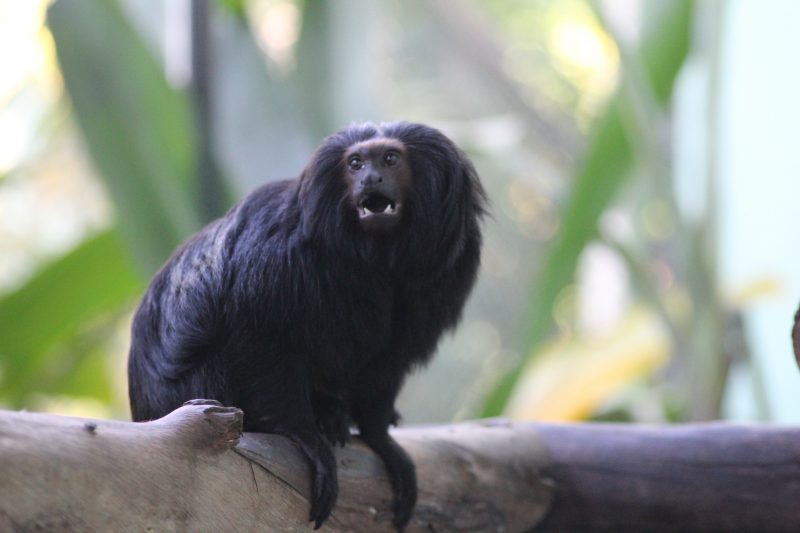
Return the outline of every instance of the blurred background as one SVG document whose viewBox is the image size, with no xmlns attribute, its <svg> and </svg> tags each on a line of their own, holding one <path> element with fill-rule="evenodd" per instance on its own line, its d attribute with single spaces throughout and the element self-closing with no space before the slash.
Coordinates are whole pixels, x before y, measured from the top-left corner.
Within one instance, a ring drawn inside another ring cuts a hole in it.
<svg viewBox="0 0 800 533">
<path fill-rule="evenodd" d="M 176 245 L 261 182 L 299 175 L 312 150 L 327 135 L 355 121 L 412 120 L 438 127 L 470 153 L 491 199 L 481 274 L 460 328 L 444 340 L 431 366 L 408 380 L 398 406 L 408 422 L 446 421 L 502 414 L 520 419 L 658 422 L 715 419 L 800 421 L 800 380 L 788 341 L 792 316 L 800 297 L 800 254 L 796 200 L 800 193 L 800 69 L 795 69 L 800 3 L 788 0 L 761 3 L 744 0 L 338 0 L 334 2 L 290 0 L 0 0 L 0 407 L 128 419 L 125 370 L 131 315 L 148 281 Z"/>
</svg>

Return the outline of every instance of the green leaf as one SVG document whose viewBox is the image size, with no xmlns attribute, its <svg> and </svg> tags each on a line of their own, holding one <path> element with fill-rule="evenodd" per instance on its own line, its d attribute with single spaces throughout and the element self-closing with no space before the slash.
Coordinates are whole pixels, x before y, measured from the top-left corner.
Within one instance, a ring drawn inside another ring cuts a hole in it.
<svg viewBox="0 0 800 533">
<path fill-rule="evenodd" d="M 223 9 L 233 14 L 240 19 L 244 19 L 246 15 L 246 0 L 217 0 L 217 4 Z"/>
<path fill-rule="evenodd" d="M 65 256 L 49 264 L 22 287 L 0 299 L 0 361 L 2 372 L 0 395 L 13 401 L 23 391 L 35 388 L 36 377 L 50 362 L 48 356 L 56 345 L 80 331 L 88 322 L 129 302 L 142 290 L 143 281 L 133 267 L 116 231 L 110 230 L 87 240 Z"/>
<path fill-rule="evenodd" d="M 52 395 L 91 398 L 107 404 L 112 402 L 114 398 L 113 388 L 113 380 L 109 379 L 109 364 L 111 359 L 116 359 L 116 354 L 111 354 L 102 339 L 96 338 L 98 333 L 105 333 L 106 338 L 111 337 L 110 324 L 105 324 L 97 328 L 99 332 L 94 331 L 87 336 L 94 337 L 88 342 L 79 334 L 75 343 L 69 343 L 65 352 L 57 350 L 58 358 L 68 364 L 54 365 L 56 372 L 49 373 L 48 379 L 39 380 L 37 375 L 36 384 L 32 383 L 26 392 L 35 391 Z M 118 317 L 112 313 L 108 318 L 113 319 Z"/>
<path fill-rule="evenodd" d="M 149 275 L 157 269 L 178 243 L 200 226 L 200 218 L 193 203 L 194 141 L 189 103 L 186 96 L 168 86 L 156 62 L 124 16 L 117 2 L 108 0 L 59 0 L 48 10 L 48 22 L 55 39 L 57 52 L 66 85 L 91 156 L 107 184 L 116 204 L 122 234 L 135 252 L 136 258 L 144 273 Z"/>
<path fill-rule="evenodd" d="M 496 416 L 501 414 L 528 359 L 547 338 L 553 327 L 552 308 L 560 292 L 573 280 L 577 263 L 583 249 L 597 234 L 598 220 L 627 179 L 634 160 L 632 145 L 624 127 L 625 107 L 628 103 L 622 92 L 617 92 L 604 115 L 595 125 L 582 162 L 574 176 L 571 195 L 563 211 L 561 228 L 533 285 L 526 323 L 528 327 L 524 347 L 526 356 L 502 381 L 489 396 L 484 407 L 483 416 Z M 691 0 L 679 0 L 665 3 L 665 8 L 645 31 L 639 55 L 654 95 L 662 106 L 668 102 L 675 79 L 688 53 L 690 41 L 692 5 Z"/>
</svg>

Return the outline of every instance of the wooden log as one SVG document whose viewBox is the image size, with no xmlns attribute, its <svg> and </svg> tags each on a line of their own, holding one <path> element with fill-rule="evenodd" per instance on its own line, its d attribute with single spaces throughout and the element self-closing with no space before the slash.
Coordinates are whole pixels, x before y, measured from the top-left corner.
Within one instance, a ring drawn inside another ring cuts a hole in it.
<svg viewBox="0 0 800 533">
<path fill-rule="evenodd" d="M 402 429 L 393 433 L 417 463 L 420 493 L 418 505 L 407 531 L 688 531 L 798 531 L 800 514 L 800 429 L 758 425 L 704 424 L 669 426 L 586 424 L 567 425 L 488 421 L 446 426 Z M 196 401 L 155 422 L 136 423 L 0 411 L 0 531 L 307 531 L 309 479 L 305 461 L 287 439 L 271 435 L 244 434 L 239 440 L 242 414 L 239 410 Z M 339 465 L 340 496 L 338 506 L 322 531 L 390 531 L 391 494 L 381 462 L 357 440 L 352 445 L 335 451 Z"/>
<path fill-rule="evenodd" d="M 309 476 L 305 461 L 288 441 L 280 436 L 245 434 L 239 441 L 242 413 L 237 409 L 196 401 L 155 422 L 136 423 L 0 411 L 0 531 L 280 531 L 309 530 Z M 407 531 L 529 531 L 543 518 L 553 489 L 539 474 L 548 457 L 534 430 L 497 421 L 397 431 L 396 436 L 417 464 L 420 494 L 417 508 Z M 335 451 L 339 465 L 340 493 L 337 508 L 320 531 L 392 531 L 390 510 L 391 494 L 382 464 L 364 445 L 357 443 Z"/>
<path fill-rule="evenodd" d="M 552 532 L 648 532 L 669 531 L 692 532 L 800 532 L 800 429 L 753 425 L 711 423 L 661 427 L 594 424 L 558 425 L 536 424 L 538 432 L 550 449 L 551 463 L 545 472 L 555 482 L 556 494 L 549 514 L 536 531 Z"/>
</svg>

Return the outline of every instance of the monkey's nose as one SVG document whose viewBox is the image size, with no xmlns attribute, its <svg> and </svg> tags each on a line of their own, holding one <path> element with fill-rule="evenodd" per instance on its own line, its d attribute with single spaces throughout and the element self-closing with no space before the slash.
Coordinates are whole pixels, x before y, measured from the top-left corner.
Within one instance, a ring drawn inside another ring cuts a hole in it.
<svg viewBox="0 0 800 533">
<path fill-rule="evenodd" d="M 367 188 L 365 187 L 370 187 L 374 186 L 383 182 L 383 177 L 378 174 L 370 174 L 366 176 L 361 180 L 361 186 Z"/>
</svg>

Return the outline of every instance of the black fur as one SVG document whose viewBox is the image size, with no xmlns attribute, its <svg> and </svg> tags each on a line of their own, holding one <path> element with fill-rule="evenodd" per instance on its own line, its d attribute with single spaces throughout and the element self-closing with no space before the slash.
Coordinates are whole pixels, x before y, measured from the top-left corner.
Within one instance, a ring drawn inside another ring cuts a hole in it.
<svg viewBox="0 0 800 533">
<path fill-rule="evenodd" d="M 351 424 L 357 427 L 363 440 L 384 460 L 395 494 L 395 525 L 402 529 L 409 521 L 417 495 L 413 463 L 387 432 L 398 419 L 393 402 L 409 370 L 429 360 L 443 332 L 456 326 L 478 270 L 481 241 L 479 222 L 484 213 L 485 195 L 471 163 L 451 141 L 434 129 L 419 124 L 395 123 L 378 126 L 368 124 L 351 127 L 327 138 L 298 179 L 272 183 L 260 187 L 185 243 L 155 276 L 134 318 L 129 363 L 130 402 L 134 421 L 160 418 L 192 398 L 209 398 L 244 409 L 244 430 L 284 434 L 300 448 L 311 464 L 313 487 L 311 518 L 318 526 L 329 516 L 337 497 L 336 468 L 330 445 L 349 442 Z M 406 147 L 413 180 L 405 193 L 402 219 L 392 231 L 375 235 L 362 229 L 345 178 L 344 151 L 363 140 L 380 138 L 397 139 Z"/>
</svg>

